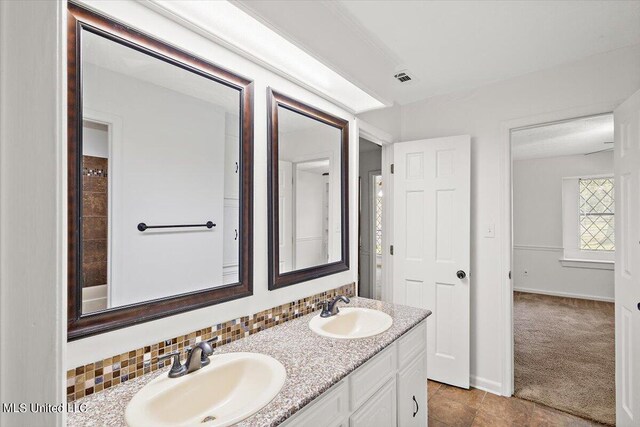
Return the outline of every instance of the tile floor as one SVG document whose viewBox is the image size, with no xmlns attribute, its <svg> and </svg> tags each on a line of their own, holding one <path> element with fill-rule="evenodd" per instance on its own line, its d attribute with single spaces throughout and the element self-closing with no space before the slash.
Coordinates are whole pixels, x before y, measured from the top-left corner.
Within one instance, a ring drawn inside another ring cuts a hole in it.
<svg viewBox="0 0 640 427">
<path fill-rule="evenodd" d="M 465 390 L 431 381 L 428 381 L 428 401 L 429 427 L 481 427 L 485 426 L 498 427 L 509 426 L 528 427 L 585 427 L 600 426 L 600 424 L 576 417 L 539 404 L 513 397 L 508 398 L 499 396 L 476 389 Z"/>
</svg>

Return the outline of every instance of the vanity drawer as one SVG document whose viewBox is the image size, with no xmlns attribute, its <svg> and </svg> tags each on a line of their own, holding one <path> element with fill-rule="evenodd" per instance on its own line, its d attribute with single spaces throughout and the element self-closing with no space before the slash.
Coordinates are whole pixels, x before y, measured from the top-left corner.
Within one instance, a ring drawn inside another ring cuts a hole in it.
<svg viewBox="0 0 640 427">
<path fill-rule="evenodd" d="M 405 367 L 419 354 L 426 351 L 426 321 L 422 321 L 410 331 L 400 338 L 397 344 L 398 352 L 398 369 L 402 369 Z"/>
<path fill-rule="evenodd" d="M 351 411 L 356 410 L 376 392 L 384 384 L 391 378 L 395 377 L 396 367 L 396 351 L 394 343 L 360 367 L 353 373 L 350 379 L 350 395 Z"/>
<path fill-rule="evenodd" d="M 349 395 L 346 380 L 343 380 L 326 392 L 317 400 L 311 402 L 299 412 L 295 414 L 289 419 L 280 426 L 295 427 L 315 426 L 320 427 L 346 427 L 345 421 L 349 413 L 348 403 Z"/>
</svg>

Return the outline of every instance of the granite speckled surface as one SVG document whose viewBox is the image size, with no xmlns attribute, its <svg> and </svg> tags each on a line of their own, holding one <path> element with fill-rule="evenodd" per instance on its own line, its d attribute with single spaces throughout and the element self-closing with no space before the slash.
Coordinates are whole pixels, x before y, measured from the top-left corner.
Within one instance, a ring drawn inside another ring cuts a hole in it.
<svg viewBox="0 0 640 427">
<path fill-rule="evenodd" d="M 270 403 L 255 414 L 238 424 L 243 427 L 260 427 L 275 426 L 281 423 L 404 334 L 431 314 L 428 310 L 409 307 L 356 297 L 351 299 L 350 307 L 364 307 L 380 310 L 390 315 L 394 319 L 391 328 L 381 334 L 368 338 L 353 340 L 330 339 L 317 335 L 309 329 L 308 322 L 318 311 L 217 348 L 211 360 L 215 363 L 215 353 L 252 352 L 270 355 L 282 363 L 286 369 L 287 379 L 281 391 Z M 159 375 L 167 375 L 168 368 L 132 380 L 104 391 L 76 401 L 77 405 L 86 404 L 87 412 L 69 413 L 67 422 L 69 427 L 92 426 L 126 426 L 124 415 L 126 406 L 135 393 Z"/>
</svg>

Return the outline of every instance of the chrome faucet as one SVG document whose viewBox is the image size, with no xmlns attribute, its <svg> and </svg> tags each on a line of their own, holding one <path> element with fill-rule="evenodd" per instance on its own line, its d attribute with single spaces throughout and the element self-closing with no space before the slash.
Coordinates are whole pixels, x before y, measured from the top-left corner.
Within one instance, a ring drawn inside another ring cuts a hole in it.
<svg viewBox="0 0 640 427">
<path fill-rule="evenodd" d="M 335 315 L 339 313 L 339 310 L 337 306 L 337 301 L 342 301 L 345 303 L 350 303 L 350 299 L 342 295 L 336 297 L 331 301 L 326 301 L 322 303 L 322 310 L 320 316 L 324 318 L 330 317 Z"/>
<path fill-rule="evenodd" d="M 173 363 L 168 375 L 171 378 L 177 378 L 198 370 L 210 363 L 209 358 L 213 353 L 213 349 L 211 345 L 219 337 L 215 337 L 210 340 L 199 342 L 192 348 L 187 348 L 187 359 L 184 365 L 180 360 L 180 351 L 164 355 L 158 358 L 158 362 L 160 362 L 173 357 Z"/>
</svg>

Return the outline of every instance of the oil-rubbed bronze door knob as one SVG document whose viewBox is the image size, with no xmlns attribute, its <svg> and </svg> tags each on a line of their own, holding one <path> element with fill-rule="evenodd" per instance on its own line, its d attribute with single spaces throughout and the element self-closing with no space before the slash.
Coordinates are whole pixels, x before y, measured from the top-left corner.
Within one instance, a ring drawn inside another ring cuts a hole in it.
<svg viewBox="0 0 640 427">
<path fill-rule="evenodd" d="M 466 277 L 466 273 L 462 270 L 458 270 L 456 274 L 459 279 L 464 279 Z"/>
</svg>

